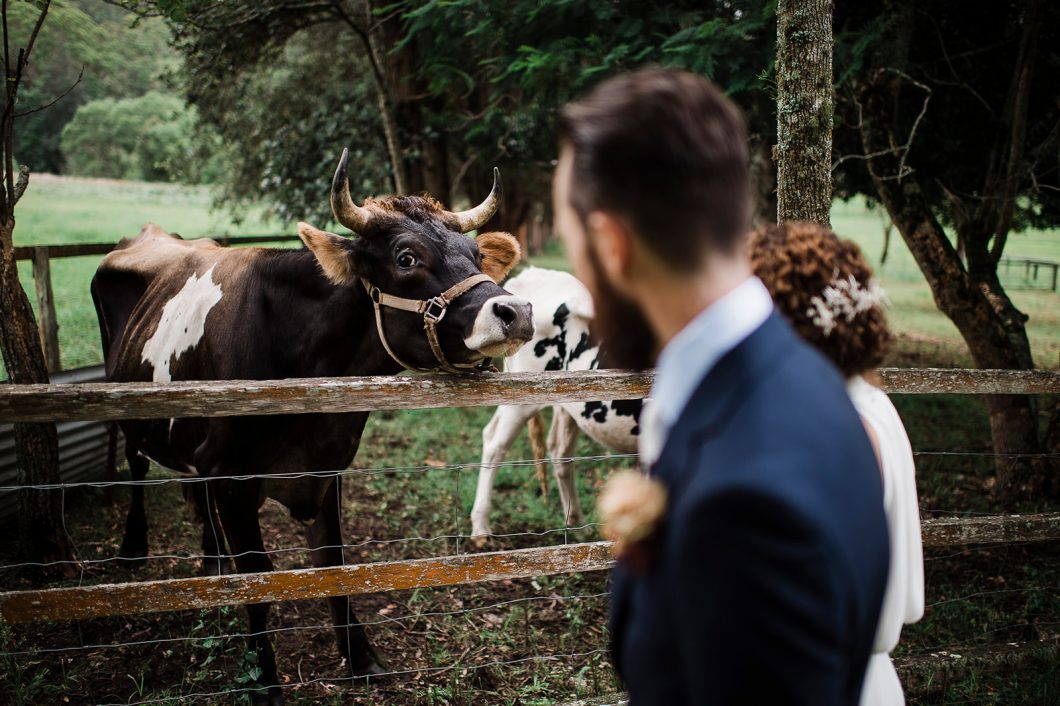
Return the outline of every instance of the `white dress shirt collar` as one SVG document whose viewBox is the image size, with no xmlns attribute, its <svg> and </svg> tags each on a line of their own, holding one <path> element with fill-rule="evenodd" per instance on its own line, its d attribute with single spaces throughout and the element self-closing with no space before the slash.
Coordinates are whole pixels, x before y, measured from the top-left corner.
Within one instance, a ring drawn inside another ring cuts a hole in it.
<svg viewBox="0 0 1060 706">
<path fill-rule="evenodd" d="M 768 291 L 758 278 L 752 276 L 701 312 L 670 340 L 659 356 L 649 404 L 644 408 L 639 445 L 642 466 L 647 469 L 657 460 L 665 444 L 668 433 L 699 384 L 722 357 L 737 346 L 764 323 L 773 310 L 773 302 Z"/>
</svg>

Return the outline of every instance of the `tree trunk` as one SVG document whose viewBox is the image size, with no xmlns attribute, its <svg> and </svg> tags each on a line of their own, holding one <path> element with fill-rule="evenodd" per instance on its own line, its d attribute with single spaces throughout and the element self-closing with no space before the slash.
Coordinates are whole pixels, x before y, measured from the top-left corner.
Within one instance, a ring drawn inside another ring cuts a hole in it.
<svg viewBox="0 0 1060 706">
<path fill-rule="evenodd" d="M 938 308 L 953 321 L 965 341 L 977 368 L 1029 369 L 1034 367 L 1025 327 L 1025 319 L 1003 291 L 994 268 L 973 261 L 967 269 L 932 211 L 914 172 L 907 170 L 899 178 L 902 155 L 892 148 L 905 142 L 897 136 L 896 111 L 902 79 L 895 73 L 879 69 L 873 80 L 861 88 L 859 99 L 862 110 L 861 132 L 864 154 L 875 155 L 866 162 L 878 195 L 924 274 Z M 997 454 L 997 494 L 1010 499 L 1034 497 L 1046 487 L 1045 467 L 1020 456 L 1039 453 L 1037 412 L 1034 397 L 998 394 L 986 398 L 994 449 Z M 966 234 L 960 240 L 969 244 L 979 239 Z"/>
<path fill-rule="evenodd" d="M 753 149 L 751 154 L 750 173 L 752 196 L 754 201 L 753 218 L 753 224 L 756 228 L 766 224 L 775 222 L 778 212 L 776 175 L 771 155 L 769 142 L 764 139 L 756 140 L 752 138 Z"/>
<path fill-rule="evenodd" d="M 48 377 L 43 350 L 29 300 L 19 281 L 13 250 L 14 219 L 9 219 L 0 225 L 0 340 L 0 346 L 11 384 L 48 383 Z M 62 490 L 22 490 L 20 497 L 19 530 L 20 547 L 25 559 L 35 561 L 69 560 L 73 557 L 63 520 Z M 56 484 L 60 483 L 57 432 L 55 424 L 14 424 L 18 469 L 18 485 Z M 73 572 L 73 565 L 65 565 L 66 573 Z"/>
<path fill-rule="evenodd" d="M 360 32 L 355 23 L 351 23 L 365 44 L 375 80 L 377 103 L 383 128 L 387 151 L 391 166 L 394 193 L 400 195 L 407 194 L 407 182 L 403 160 L 404 154 L 395 117 L 395 109 L 391 82 L 388 70 L 389 63 L 380 46 L 390 46 L 386 42 L 386 38 L 381 36 L 381 26 L 375 23 L 373 3 L 368 1 L 365 5 L 366 29 Z"/>
<path fill-rule="evenodd" d="M 794 220 L 816 222 L 828 227 L 832 195 L 831 178 L 831 155 L 833 108 L 832 49 L 833 0 L 780 0 L 777 9 L 778 26 L 777 49 L 777 112 L 778 142 L 774 156 L 777 162 L 777 221 L 781 222 Z"/>
</svg>

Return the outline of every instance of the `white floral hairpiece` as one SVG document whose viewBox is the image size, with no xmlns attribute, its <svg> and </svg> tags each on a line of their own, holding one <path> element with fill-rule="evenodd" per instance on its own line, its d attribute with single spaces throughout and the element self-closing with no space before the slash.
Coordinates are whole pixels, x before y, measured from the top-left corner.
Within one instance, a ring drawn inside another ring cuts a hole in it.
<svg viewBox="0 0 1060 706">
<path fill-rule="evenodd" d="M 834 280 L 823 290 L 822 295 L 811 297 L 811 307 L 806 311 L 806 315 L 814 325 L 821 329 L 826 337 L 830 335 L 837 325 L 838 320 L 842 318 L 848 323 L 852 322 L 856 315 L 888 302 L 886 294 L 876 279 L 872 279 L 864 286 L 851 274 L 845 279 L 840 278 L 838 270 L 834 270 Z"/>
</svg>

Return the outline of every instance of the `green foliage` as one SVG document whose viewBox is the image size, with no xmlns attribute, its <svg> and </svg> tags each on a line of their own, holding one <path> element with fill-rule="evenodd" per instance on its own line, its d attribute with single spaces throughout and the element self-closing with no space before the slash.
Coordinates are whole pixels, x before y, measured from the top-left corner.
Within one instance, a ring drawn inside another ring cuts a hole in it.
<svg viewBox="0 0 1060 706">
<path fill-rule="evenodd" d="M 178 181 L 196 184 L 209 169 L 205 146 L 196 137 L 196 119 L 194 111 L 175 95 L 153 91 L 136 98 L 114 99 L 106 98 L 93 101 L 81 106 L 63 130 L 61 145 L 68 162 L 67 171 L 73 175 L 155 181 Z"/>
<path fill-rule="evenodd" d="M 747 109 L 755 133 L 767 137 L 775 132 L 764 73 L 772 66 L 772 38 L 775 34 L 774 3 L 757 0 L 702 2 L 640 2 L 588 3 L 569 0 L 547 3 L 522 0 L 506 3 L 482 3 L 475 0 L 404 1 L 384 10 L 401 9 L 408 26 L 404 44 L 417 47 L 417 76 L 446 107 L 437 120 L 455 135 L 462 137 L 467 151 L 480 154 L 488 161 L 502 159 L 519 164 L 529 162 L 547 167 L 555 152 L 555 117 L 558 107 L 584 93 L 595 83 L 615 73 L 653 64 L 687 69 L 710 77 Z M 480 104 L 470 117 L 465 107 L 467 100 Z"/>
<path fill-rule="evenodd" d="M 772 57 L 774 3 L 757 0 L 664 3 L 659 1 L 595 3 L 573 1 L 486 3 L 476 0 L 407 0 L 376 9 L 385 85 L 395 114 L 403 162 L 413 173 L 433 170 L 434 178 L 409 178 L 411 188 L 441 188 L 444 200 L 450 175 L 465 176 L 467 193 L 477 193 L 489 179 L 490 166 L 499 165 L 507 181 L 532 202 L 547 203 L 549 167 L 555 152 L 554 120 L 558 108 L 610 74 L 648 64 L 674 65 L 709 75 L 746 107 L 757 139 L 767 145 L 774 131 L 767 79 Z M 307 4 L 289 0 L 217 3 L 170 0 L 129 0 L 139 12 L 159 12 L 170 21 L 188 72 L 184 88 L 204 122 L 218 129 L 227 146 L 224 201 L 231 206 L 264 197 L 282 217 L 328 219 L 325 193 L 338 148 L 349 144 L 354 155 L 354 190 L 363 193 L 390 192 L 391 183 L 376 94 L 378 88 L 361 34 L 366 26 L 366 3 Z"/>
<path fill-rule="evenodd" d="M 59 146 L 62 130 L 82 104 L 101 98 L 137 96 L 163 87 L 162 75 L 178 66 L 180 57 L 167 46 L 166 26 L 157 18 L 136 22 L 136 17 L 121 8 L 94 0 L 61 0 L 53 3 L 34 49 L 19 96 L 19 112 L 31 111 L 62 98 L 45 109 L 22 117 L 16 123 L 16 158 L 36 172 L 61 172 L 65 163 Z M 20 2 L 8 5 L 10 32 L 16 42 L 24 42 L 39 12 L 33 4 Z"/>
<path fill-rule="evenodd" d="M 296 33 L 285 41 L 282 51 L 260 70 L 247 68 L 240 80 L 214 86 L 208 94 L 193 94 L 204 120 L 223 137 L 225 172 L 221 203 L 242 213 L 257 203 L 269 204 L 272 214 L 282 221 L 312 220 L 323 225 L 332 221 L 327 189 L 342 147 L 350 147 L 350 180 L 355 193 L 366 194 L 389 191 L 389 172 L 375 97 L 365 61 L 356 52 L 335 52 L 335 47 L 350 43 L 338 27 L 327 25 Z"/>
</svg>

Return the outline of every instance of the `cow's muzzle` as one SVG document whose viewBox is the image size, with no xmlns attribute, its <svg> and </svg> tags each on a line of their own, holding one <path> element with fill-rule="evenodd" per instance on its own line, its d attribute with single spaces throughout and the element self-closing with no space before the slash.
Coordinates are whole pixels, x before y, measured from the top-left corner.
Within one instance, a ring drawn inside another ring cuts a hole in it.
<svg viewBox="0 0 1060 706">
<path fill-rule="evenodd" d="M 488 299 L 481 307 L 474 323 L 471 334 L 463 340 L 468 349 L 477 351 L 488 357 L 501 357 L 511 355 L 531 339 L 534 333 L 531 304 L 527 300 L 511 295 L 503 295 Z"/>
</svg>

